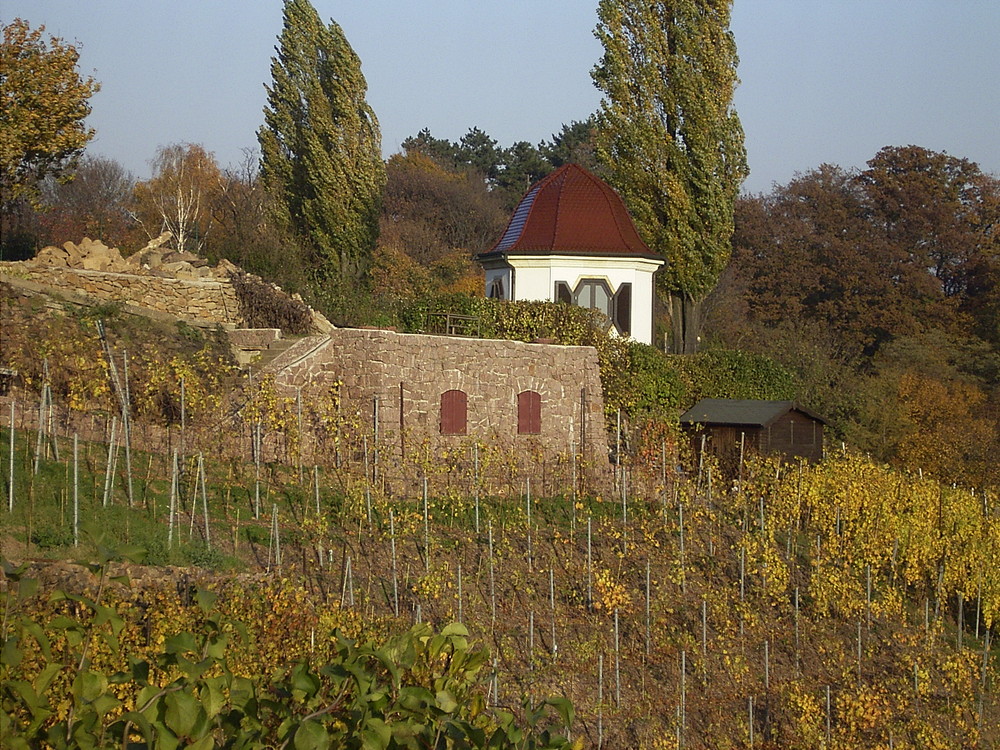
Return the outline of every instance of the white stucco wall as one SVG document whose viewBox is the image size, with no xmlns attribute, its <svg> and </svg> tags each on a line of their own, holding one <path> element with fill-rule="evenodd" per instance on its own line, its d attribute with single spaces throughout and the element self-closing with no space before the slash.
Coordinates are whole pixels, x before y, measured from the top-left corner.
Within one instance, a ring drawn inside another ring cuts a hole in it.
<svg viewBox="0 0 1000 750">
<path fill-rule="evenodd" d="M 632 339 L 648 344 L 652 344 L 653 275 L 663 262 L 638 258 L 608 258 L 554 255 L 550 256 L 510 256 L 506 259 L 513 270 L 513 282 L 512 299 L 554 301 L 555 282 L 564 280 L 572 290 L 582 278 L 597 278 L 606 280 L 614 293 L 622 283 L 632 283 Z M 487 269 L 487 290 L 491 279 L 491 271 Z M 500 269 L 495 269 L 492 273 L 498 273 Z"/>
</svg>

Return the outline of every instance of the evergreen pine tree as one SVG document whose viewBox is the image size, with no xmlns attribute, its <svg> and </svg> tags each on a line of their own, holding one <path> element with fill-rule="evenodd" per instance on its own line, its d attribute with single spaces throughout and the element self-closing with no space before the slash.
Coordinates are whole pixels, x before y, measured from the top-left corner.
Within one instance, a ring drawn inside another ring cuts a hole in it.
<svg viewBox="0 0 1000 750">
<path fill-rule="evenodd" d="M 359 60 L 337 22 L 324 25 L 309 0 L 285 0 L 282 29 L 271 68 L 272 80 L 264 113 L 266 122 L 257 135 L 261 149 L 261 178 L 274 199 L 279 218 L 301 245 L 310 264 L 310 273 L 317 285 L 330 285 L 343 294 L 364 281 L 377 238 L 382 190 L 386 180 L 377 118 L 365 99 L 367 88 Z"/>
<path fill-rule="evenodd" d="M 605 50 L 591 76 L 604 95 L 597 118 L 596 141 L 597 158 L 607 167 L 609 181 L 621 195 L 647 244 L 669 261 L 658 277 L 658 290 L 669 304 L 674 352 L 692 352 L 697 349 L 701 304 L 730 257 L 734 202 L 747 170 L 742 128 L 731 101 L 738 81 L 736 44 L 729 28 L 732 0 L 599 0 L 597 36 Z"/>
</svg>

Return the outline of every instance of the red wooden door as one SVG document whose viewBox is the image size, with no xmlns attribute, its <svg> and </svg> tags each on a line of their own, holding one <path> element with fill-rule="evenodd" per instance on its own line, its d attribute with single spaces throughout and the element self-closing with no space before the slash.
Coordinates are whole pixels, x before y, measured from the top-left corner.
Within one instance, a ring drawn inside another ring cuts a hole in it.
<svg viewBox="0 0 1000 750">
<path fill-rule="evenodd" d="M 541 430 L 541 398 L 539 393 L 532 391 L 525 391 L 518 394 L 517 400 L 518 414 L 518 434 L 539 434 Z"/>
<path fill-rule="evenodd" d="M 465 392 L 458 390 L 449 390 L 441 395 L 441 413 L 440 430 L 441 434 L 458 435 L 464 435 L 467 431 L 467 396 Z"/>
</svg>

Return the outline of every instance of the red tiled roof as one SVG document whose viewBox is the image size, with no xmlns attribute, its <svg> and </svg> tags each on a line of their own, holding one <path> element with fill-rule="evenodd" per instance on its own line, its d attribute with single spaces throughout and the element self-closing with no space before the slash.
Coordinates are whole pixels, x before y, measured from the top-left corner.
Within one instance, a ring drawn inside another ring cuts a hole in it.
<svg viewBox="0 0 1000 750">
<path fill-rule="evenodd" d="M 494 247 L 479 256 L 482 260 L 505 255 L 563 254 L 601 256 L 646 257 L 662 261 L 662 256 L 652 252 L 641 239 L 621 199 L 606 183 L 576 164 L 566 164 L 535 184 L 520 201 L 504 233 Z"/>
</svg>

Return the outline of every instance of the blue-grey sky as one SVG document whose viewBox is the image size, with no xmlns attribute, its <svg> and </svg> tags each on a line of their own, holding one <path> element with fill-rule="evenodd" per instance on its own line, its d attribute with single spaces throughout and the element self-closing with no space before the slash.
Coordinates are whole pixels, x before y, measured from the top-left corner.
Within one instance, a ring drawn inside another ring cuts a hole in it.
<svg viewBox="0 0 1000 750">
<path fill-rule="evenodd" d="M 732 24 L 741 60 L 736 105 L 744 126 L 751 174 L 744 189 L 760 193 L 824 162 L 859 168 L 883 146 L 914 144 L 977 161 L 985 171 L 1000 175 L 1000 3 L 995 0 L 735 0 Z M 436 137 L 456 140 L 475 125 L 506 146 L 522 140 L 536 144 L 597 110 L 600 97 L 589 76 L 602 51 L 594 36 L 596 0 L 312 0 L 322 18 L 340 23 L 361 59 L 369 87 L 369 100 L 380 120 L 385 155 L 398 151 L 401 140 L 427 126 Z M 200 142 L 225 166 L 238 163 L 243 149 L 255 147 L 281 16 L 280 0 L 0 0 L 0 21 L 21 17 L 81 47 L 80 70 L 102 82 L 88 123 L 98 131 L 89 151 L 116 159 L 141 179 L 159 145 Z"/>
</svg>

